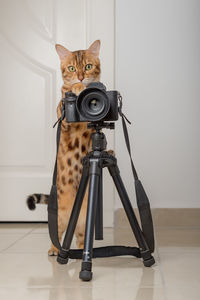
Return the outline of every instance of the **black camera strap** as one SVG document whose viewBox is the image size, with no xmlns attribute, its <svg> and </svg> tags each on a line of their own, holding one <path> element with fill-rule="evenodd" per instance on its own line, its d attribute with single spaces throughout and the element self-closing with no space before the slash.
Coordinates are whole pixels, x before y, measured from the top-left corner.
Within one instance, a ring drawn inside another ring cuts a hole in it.
<svg viewBox="0 0 200 300">
<path fill-rule="evenodd" d="M 131 123 L 123 113 L 122 110 L 122 98 L 120 94 L 118 94 L 119 104 L 119 113 L 122 119 L 122 124 L 125 141 L 126 145 L 129 155 L 130 158 L 132 171 L 135 183 L 135 185 L 136 199 L 139 212 L 142 229 L 146 241 L 148 245 L 151 252 L 151 254 L 154 250 L 155 245 L 154 238 L 154 233 L 153 224 L 149 200 L 141 182 L 138 177 L 135 167 L 133 163 L 130 144 L 128 132 L 126 124 L 126 120 L 130 125 Z"/>
<path fill-rule="evenodd" d="M 58 235 L 58 208 L 57 189 L 57 159 L 59 143 L 60 139 L 61 129 L 61 122 L 62 124 L 61 118 L 58 122 L 57 135 L 57 150 L 55 163 L 54 168 L 53 177 L 53 181 L 51 189 L 50 194 L 48 201 L 48 225 L 50 237 L 53 244 L 53 245 L 59 249 L 61 248 Z"/>
</svg>

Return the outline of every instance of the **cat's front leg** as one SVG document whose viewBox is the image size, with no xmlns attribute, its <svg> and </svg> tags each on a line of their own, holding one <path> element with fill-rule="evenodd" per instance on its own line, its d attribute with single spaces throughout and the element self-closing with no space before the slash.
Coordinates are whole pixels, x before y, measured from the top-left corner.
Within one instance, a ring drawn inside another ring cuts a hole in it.
<svg viewBox="0 0 200 300">
<path fill-rule="evenodd" d="M 68 214 L 66 217 L 66 211 L 61 211 L 59 208 L 58 215 L 58 237 L 60 244 L 62 240 L 62 236 L 63 234 L 66 230 L 69 217 Z M 52 243 L 50 250 L 49 248 L 48 255 L 51 256 L 57 256 L 59 252 L 59 251 Z"/>
<path fill-rule="evenodd" d="M 87 87 L 82 83 L 81 82 L 74 84 L 72 87 L 72 92 L 78 96 L 81 92 L 82 91 Z"/>
</svg>

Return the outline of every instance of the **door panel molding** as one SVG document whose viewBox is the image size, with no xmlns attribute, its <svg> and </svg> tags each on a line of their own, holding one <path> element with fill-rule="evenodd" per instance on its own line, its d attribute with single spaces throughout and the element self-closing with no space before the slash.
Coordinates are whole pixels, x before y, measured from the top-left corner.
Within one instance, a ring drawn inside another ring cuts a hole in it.
<svg viewBox="0 0 200 300">
<path fill-rule="evenodd" d="M 107 85 L 108 89 L 112 89 L 114 85 L 114 0 L 110 1 L 102 0 L 100 5 L 98 0 L 78 0 L 74 1 L 68 0 L 50 0 L 40 1 L 20 0 L 16 1 L 8 0 L 2 3 L 0 15 L 0 40 L 3 45 L 2 52 L 8 61 L 7 68 L 0 70 L 0 76 L 7 72 L 6 76 L 9 77 L 12 67 L 8 57 L 12 57 L 13 63 L 16 67 L 14 73 L 17 74 L 22 74 L 25 67 L 22 77 L 22 83 L 28 81 L 31 87 L 31 80 L 36 79 L 35 94 L 38 98 L 34 104 L 34 96 L 26 110 L 30 112 L 32 104 L 33 112 L 29 121 L 40 123 L 41 130 L 34 128 L 31 134 L 38 133 L 40 138 L 34 140 L 43 140 L 43 150 L 36 153 L 33 148 L 29 154 L 36 157 L 26 161 L 26 152 L 19 160 L 15 159 L 0 163 L 0 188 L 2 192 L 0 203 L 0 221 L 43 221 L 47 220 L 46 206 L 38 206 L 36 211 L 32 212 L 27 209 L 25 201 L 27 195 L 34 192 L 49 192 L 52 179 L 52 173 L 55 156 L 55 131 L 52 126 L 56 119 L 56 108 L 61 96 L 60 90 L 62 84 L 59 61 L 54 44 L 57 42 L 75 49 L 87 47 L 96 39 L 101 39 L 101 51 L 102 81 Z M 106 173 L 104 180 L 104 208 L 105 212 L 104 221 L 104 226 L 112 226 L 113 220 L 114 196 L 110 179 Z M 1 111 L 8 110 L 9 97 L 15 93 L 9 91 L 4 86 L 4 99 L 0 105 Z M 22 109 L 21 120 L 13 113 L 13 122 L 22 122 L 22 124 L 17 124 L 18 128 L 24 127 L 27 120 L 25 116 L 26 109 Z M 110 144 L 108 148 L 114 148 L 113 133 L 107 131 L 106 135 Z M 2 119 L 6 125 L 2 130 L 1 134 L 5 139 L 7 134 L 11 134 L 6 120 Z M 26 103 L 25 95 L 19 88 L 16 92 L 16 99 L 23 95 L 22 103 Z M 21 146 L 18 144 L 14 152 L 26 146 L 21 135 Z M 18 102 L 12 101 L 13 110 L 19 112 Z M 34 85 L 30 92 L 34 95 Z M 33 115 L 41 107 L 40 113 Z M 17 63 L 20 67 L 17 73 Z M 77 12 L 74 20 L 74 12 Z M 11 123 L 10 128 L 15 127 Z M 30 89 L 28 83 L 26 88 Z M 37 101 L 41 99 L 41 104 Z M 5 155 L 10 154 L 5 151 Z M 13 80 L 13 89 L 15 85 Z"/>
</svg>

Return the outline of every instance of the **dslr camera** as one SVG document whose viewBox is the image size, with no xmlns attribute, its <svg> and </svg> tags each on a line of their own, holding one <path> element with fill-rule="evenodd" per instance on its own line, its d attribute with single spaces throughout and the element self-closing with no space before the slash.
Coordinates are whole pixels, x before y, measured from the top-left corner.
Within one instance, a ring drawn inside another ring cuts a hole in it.
<svg viewBox="0 0 200 300">
<path fill-rule="evenodd" d="M 81 92 L 78 96 L 71 92 L 66 92 L 63 101 L 65 108 L 65 115 L 67 123 L 78 122 L 89 122 L 110 121 L 114 121 L 118 120 L 118 91 L 106 91 L 106 87 L 100 82 L 94 82 L 89 84 L 87 88 Z"/>
</svg>

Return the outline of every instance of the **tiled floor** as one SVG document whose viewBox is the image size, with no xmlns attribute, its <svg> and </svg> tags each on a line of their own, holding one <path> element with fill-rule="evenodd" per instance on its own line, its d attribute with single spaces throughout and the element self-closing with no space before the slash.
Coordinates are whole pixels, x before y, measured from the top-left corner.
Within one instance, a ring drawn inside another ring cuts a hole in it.
<svg viewBox="0 0 200 300">
<path fill-rule="evenodd" d="M 200 228 L 156 228 L 156 250 L 154 256 L 156 260 L 156 264 L 150 268 L 145 268 L 140 259 L 130 257 L 126 257 L 93 259 L 93 280 L 90 282 L 83 282 L 78 279 L 80 268 L 80 260 L 72 260 L 66 265 L 59 265 L 56 261 L 55 257 L 47 257 L 47 251 L 50 245 L 47 228 L 47 224 L 0 224 L 0 299 L 3 300 L 33 300 L 74 300 L 153 300 L 200 300 Z M 129 228 L 113 229 L 104 229 L 104 241 L 95 241 L 96 246 L 111 244 L 134 245 L 135 243 Z"/>
</svg>

